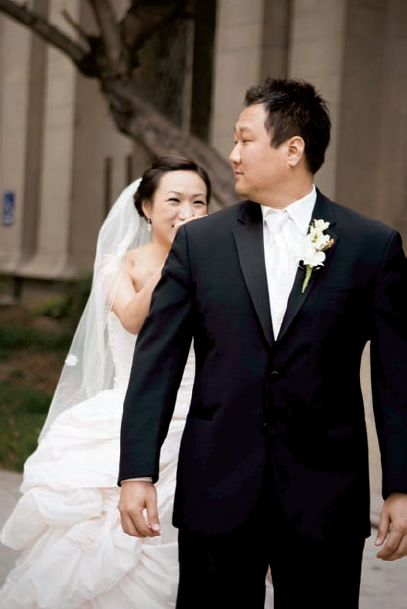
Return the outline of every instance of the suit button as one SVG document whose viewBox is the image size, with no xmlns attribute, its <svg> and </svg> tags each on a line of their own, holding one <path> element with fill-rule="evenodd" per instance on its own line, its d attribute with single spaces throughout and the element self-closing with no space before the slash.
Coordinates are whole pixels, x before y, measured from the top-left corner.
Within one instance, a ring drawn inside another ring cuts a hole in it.
<svg viewBox="0 0 407 609">
<path fill-rule="evenodd" d="M 280 376 L 278 371 L 277 370 L 273 370 L 271 373 L 271 379 L 274 380 L 278 380 L 276 379 Z"/>
</svg>

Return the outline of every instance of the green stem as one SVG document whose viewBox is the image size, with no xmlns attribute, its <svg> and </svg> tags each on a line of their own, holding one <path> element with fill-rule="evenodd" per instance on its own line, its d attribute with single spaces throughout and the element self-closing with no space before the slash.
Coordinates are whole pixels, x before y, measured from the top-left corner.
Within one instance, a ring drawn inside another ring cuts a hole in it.
<svg viewBox="0 0 407 609">
<path fill-rule="evenodd" d="M 302 287 L 302 293 L 304 293 L 307 287 L 312 273 L 313 267 L 309 266 L 307 266 L 306 269 L 306 273 L 304 281 Z"/>
</svg>

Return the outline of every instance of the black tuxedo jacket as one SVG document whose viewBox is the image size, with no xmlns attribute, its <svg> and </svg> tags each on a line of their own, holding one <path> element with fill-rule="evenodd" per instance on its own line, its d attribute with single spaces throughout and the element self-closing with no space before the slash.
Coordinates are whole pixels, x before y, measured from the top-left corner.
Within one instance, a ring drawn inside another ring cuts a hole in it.
<svg viewBox="0 0 407 609">
<path fill-rule="evenodd" d="M 158 477 L 160 447 L 166 436 L 192 337 L 196 356 L 196 373 L 190 409 L 180 448 L 173 524 L 209 533 L 230 532 L 245 520 L 260 494 L 267 462 L 267 484 L 272 485 L 289 527 L 308 537 L 319 538 L 356 531 L 364 536 L 370 535 L 369 512 L 368 450 L 360 381 L 361 353 L 370 339 L 374 408 L 382 460 L 384 497 L 392 491 L 407 491 L 407 357 L 405 260 L 398 232 L 331 201 L 318 192 L 313 218 L 327 220 L 334 245 L 328 251 L 324 266 L 314 271 L 305 293 L 301 292 L 305 271 L 299 267 L 279 336 L 273 336 L 264 260 L 261 206 L 248 200 L 179 229 L 153 297 L 150 311 L 138 339 L 123 413 L 119 480 L 144 476 Z"/>
</svg>

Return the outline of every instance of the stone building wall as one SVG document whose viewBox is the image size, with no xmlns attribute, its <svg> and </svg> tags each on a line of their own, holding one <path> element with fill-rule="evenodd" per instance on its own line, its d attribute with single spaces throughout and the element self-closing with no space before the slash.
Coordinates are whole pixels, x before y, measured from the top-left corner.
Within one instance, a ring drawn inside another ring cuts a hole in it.
<svg viewBox="0 0 407 609">
<path fill-rule="evenodd" d="M 233 125 L 241 109 L 245 89 L 267 75 L 299 77 L 311 80 L 330 103 L 333 121 L 332 139 L 325 164 L 316 177 L 316 184 L 332 198 L 382 220 L 400 230 L 407 237 L 406 181 L 407 35 L 407 4 L 402 0 L 217 0 L 212 111 L 210 123 L 210 141 L 221 153 L 228 157 L 232 144 Z M 59 52 L 46 46 L 23 27 L 0 16 L 0 201 L 2 214 L 0 220 L 0 272 L 25 277 L 60 278 L 78 275 L 90 269 L 98 229 L 111 203 L 126 183 L 139 175 L 150 160 L 143 151 L 116 131 L 96 82 L 78 75 L 70 62 Z M 61 15 L 65 0 L 33 0 L 31 4 L 37 10 L 47 13 L 63 29 L 69 27 Z M 72 16 L 88 27 L 91 18 L 83 1 L 71 0 L 69 9 Z M 115 3 L 118 10 L 126 8 L 126 0 Z"/>
</svg>

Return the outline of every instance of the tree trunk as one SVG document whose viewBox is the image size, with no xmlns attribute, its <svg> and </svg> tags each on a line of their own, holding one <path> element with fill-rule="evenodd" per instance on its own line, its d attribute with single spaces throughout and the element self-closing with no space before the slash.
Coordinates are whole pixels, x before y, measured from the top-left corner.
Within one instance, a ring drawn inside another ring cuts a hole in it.
<svg viewBox="0 0 407 609">
<path fill-rule="evenodd" d="M 83 31 L 78 25 L 71 23 L 85 44 L 78 44 L 41 15 L 11 0 L 0 0 L 0 11 L 28 27 L 43 40 L 57 48 L 73 61 L 82 74 L 99 80 L 102 93 L 106 98 L 114 121 L 118 130 L 136 141 L 154 157 L 176 152 L 188 156 L 207 171 L 211 179 L 214 197 L 220 207 L 230 204 L 236 200 L 233 174 L 227 161 L 209 144 L 174 124 L 141 97 L 134 83 L 133 72 L 138 65 L 137 52 L 153 33 L 175 18 L 189 6 L 187 0 L 132 2 L 122 24 L 115 23 L 112 0 L 88 0 L 99 26 L 99 36 L 92 36 Z M 199 120 L 194 116 L 194 123 Z"/>
<path fill-rule="evenodd" d="M 207 170 L 211 180 L 214 195 L 221 207 L 236 202 L 233 173 L 228 162 L 213 148 L 191 134 L 176 127 L 147 102 L 141 99 L 130 83 L 126 84 L 115 79 L 109 80 L 102 80 L 102 90 L 108 101 L 112 116 L 120 132 L 133 138 L 155 157 L 175 152 L 186 155 Z"/>
</svg>

